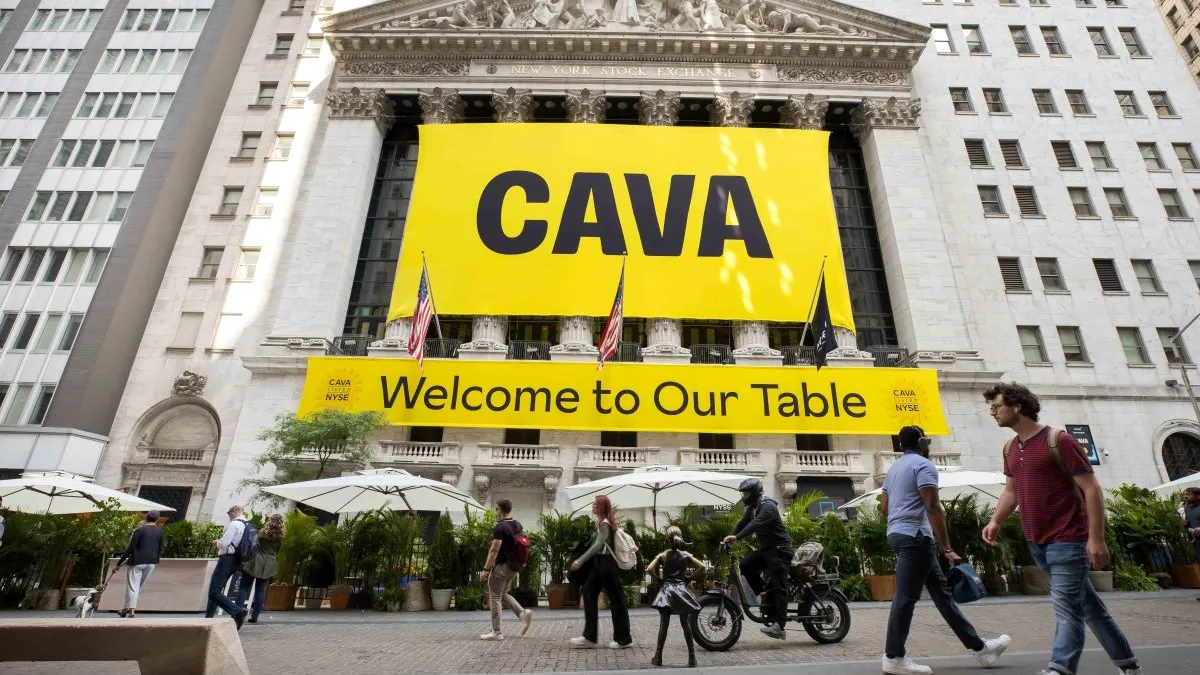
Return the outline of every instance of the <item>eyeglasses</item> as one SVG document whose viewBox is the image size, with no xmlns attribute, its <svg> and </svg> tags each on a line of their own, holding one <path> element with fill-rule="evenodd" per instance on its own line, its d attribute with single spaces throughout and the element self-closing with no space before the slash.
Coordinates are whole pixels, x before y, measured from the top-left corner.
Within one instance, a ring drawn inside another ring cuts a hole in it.
<svg viewBox="0 0 1200 675">
<path fill-rule="evenodd" d="M 1002 408 L 1007 407 L 1007 404 L 994 404 L 989 406 L 990 412 L 994 413 Z"/>
</svg>

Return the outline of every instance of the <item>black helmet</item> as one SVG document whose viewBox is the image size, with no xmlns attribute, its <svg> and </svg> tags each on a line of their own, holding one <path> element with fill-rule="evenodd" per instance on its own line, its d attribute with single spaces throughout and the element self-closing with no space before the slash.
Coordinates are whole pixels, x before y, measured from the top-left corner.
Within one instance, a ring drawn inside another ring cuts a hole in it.
<svg viewBox="0 0 1200 675">
<path fill-rule="evenodd" d="M 742 501 L 745 506 L 753 506 L 763 493 L 763 487 L 760 479 L 752 477 L 746 479 L 740 484 L 738 489 L 743 494 Z"/>
</svg>

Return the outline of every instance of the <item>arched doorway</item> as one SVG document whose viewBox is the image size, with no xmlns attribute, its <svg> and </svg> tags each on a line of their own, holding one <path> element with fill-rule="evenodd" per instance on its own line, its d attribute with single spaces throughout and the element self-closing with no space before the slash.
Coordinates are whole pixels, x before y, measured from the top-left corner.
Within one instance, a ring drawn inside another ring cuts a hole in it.
<svg viewBox="0 0 1200 675">
<path fill-rule="evenodd" d="M 1200 471 L 1200 439 L 1188 433 L 1176 432 L 1167 437 L 1163 443 L 1162 452 L 1162 460 L 1168 476 L 1168 480 L 1175 480 L 1195 473 Z"/>
</svg>

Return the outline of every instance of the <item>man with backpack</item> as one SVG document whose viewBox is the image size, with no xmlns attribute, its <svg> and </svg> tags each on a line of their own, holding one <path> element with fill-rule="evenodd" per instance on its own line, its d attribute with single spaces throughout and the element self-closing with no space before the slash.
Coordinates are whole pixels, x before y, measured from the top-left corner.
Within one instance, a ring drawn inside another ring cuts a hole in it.
<svg viewBox="0 0 1200 675">
<path fill-rule="evenodd" d="M 983 394 L 998 425 L 1016 433 L 1003 446 L 1003 464 L 1007 481 L 992 518 L 982 533 L 984 541 L 995 547 L 1002 525 L 1018 507 L 1024 534 L 1036 564 L 1050 576 L 1052 605 L 1057 618 L 1049 665 L 1038 675 L 1076 675 L 1083 649 L 1085 621 L 1122 675 L 1142 674 L 1130 645 L 1088 578 L 1089 568 L 1102 569 L 1111 561 L 1105 539 L 1105 515 L 1102 490 L 1083 447 L 1070 433 L 1038 423 L 1041 402 L 1027 387 L 1014 383 L 1001 383 Z"/>
<path fill-rule="evenodd" d="M 230 521 L 220 539 L 209 542 L 217 551 L 218 558 L 210 581 L 205 618 L 213 618 L 218 607 L 231 616 L 240 631 L 248 611 L 243 607 L 239 607 L 227 596 L 225 589 L 230 579 L 239 569 L 241 562 L 250 558 L 257 550 L 258 532 L 243 516 L 243 507 L 234 504 L 227 512 Z"/>
<path fill-rule="evenodd" d="M 505 639 L 501 629 L 502 606 L 506 605 L 515 613 L 522 623 L 521 636 L 525 635 L 531 626 L 532 610 L 522 608 L 510 592 L 518 579 L 520 571 L 524 569 L 528 562 L 530 543 L 520 523 L 511 516 L 512 505 L 510 500 L 502 499 L 496 503 L 499 517 L 493 531 L 493 537 L 480 578 L 488 586 L 492 630 L 480 636 L 482 640 L 496 641 Z"/>
</svg>

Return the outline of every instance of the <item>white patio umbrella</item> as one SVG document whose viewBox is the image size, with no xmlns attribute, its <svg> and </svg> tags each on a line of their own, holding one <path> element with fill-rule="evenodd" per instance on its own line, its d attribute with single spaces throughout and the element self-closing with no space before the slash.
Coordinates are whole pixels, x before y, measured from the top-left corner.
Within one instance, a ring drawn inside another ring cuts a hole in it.
<svg viewBox="0 0 1200 675">
<path fill-rule="evenodd" d="M 997 502 L 1007 479 L 1003 473 L 993 472 L 955 470 L 951 471 L 939 471 L 939 496 L 944 501 L 971 494 L 975 495 L 985 502 L 992 503 Z M 874 504 L 877 496 L 882 493 L 882 488 L 878 488 L 841 505 L 840 509 L 860 508 L 866 504 Z"/>
<path fill-rule="evenodd" d="M 73 514 L 99 512 L 100 506 L 110 499 L 116 499 L 120 511 L 174 511 L 170 507 L 128 494 L 107 488 L 63 474 L 53 473 L 0 481 L 0 499 L 3 503 L 3 508 L 29 513 L 44 514 Z"/>
<path fill-rule="evenodd" d="M 751 476 L 716 472 L 679 470 L 676 466 L 652 466 L 633 472 L 566 487 L 573 512 L 586 507 L 600 494 L 609 496 L 614 506 L 625 509 L 651 508 L 656 530 L 657 509 L 677 508 L 694 504 L 700 506 L 716 506 L 734 504 L 742 498 L 737 486 Z"/>
<path fill-rule="evenodd" d="M 416 511 L 459 511 L 465 508 L 483 511 L 484 507 L 466 493 L 451 485 L 393 469 L 382 469 L 344 476 L 266 487 L 264 491 L 332 513 L 352 513 L 381 509 Z"/>
<path fill-rule="evenodd" d="M 1200 487 L 1200 471 L 1155 487 L 1151 489 L 1161 497 L 1168 498 L 1174 493 L 1190 487 Z"/>
</svg>

